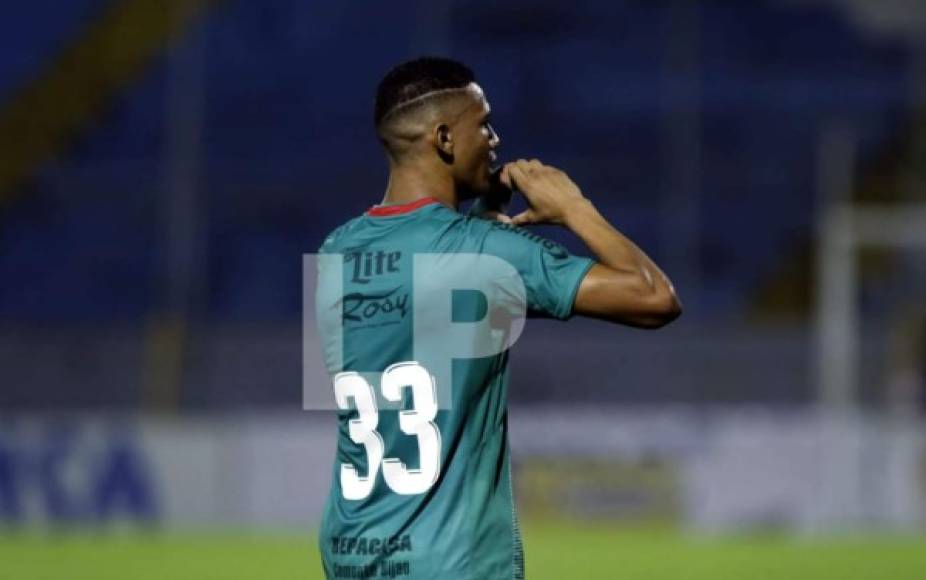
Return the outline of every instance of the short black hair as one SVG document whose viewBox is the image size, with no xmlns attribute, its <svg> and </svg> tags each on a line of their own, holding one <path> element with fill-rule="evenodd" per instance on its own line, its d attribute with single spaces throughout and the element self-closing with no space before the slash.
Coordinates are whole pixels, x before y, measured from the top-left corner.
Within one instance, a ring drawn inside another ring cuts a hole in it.
<svg viewBox="0 0 926 580">
<path fill-rule="evenodd" d="M 385 117 L 403 105 L 432 92 L 453 89 L 461 89 L 476 81 L 472 70 L 460 62 L 445 58 L 435 57 L 421 57 L 398 65 L 389 71 L 380 82 L 377 90 L 374 114 L 374 121 L 376 128 L 380 126 Z"/>
</svg>

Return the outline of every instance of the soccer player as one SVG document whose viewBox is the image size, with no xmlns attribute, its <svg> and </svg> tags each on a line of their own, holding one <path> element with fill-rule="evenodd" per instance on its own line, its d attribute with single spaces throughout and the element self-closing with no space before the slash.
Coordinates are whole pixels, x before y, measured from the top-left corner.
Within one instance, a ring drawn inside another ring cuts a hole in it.
<svg viewBox="0 0 926 580">
<path fill-rule="evenodd" d="M 422 58 L 396 66 L 381 80 L 376 97 L 374 121 L 391 170 L 383 202 L 331 232 L 319 253 L 343 255 L 342 294 L 337 300 L 317 299 L 320 315 L 336 310 L 340 331 L 322 333 L 329 363 L 332 349 L 339 349 L 334 388 L 338 406 L 339 435 L 332 484 L 318 540 L 327 578 L 403 578 L 453 580 L 484 580 L 524 578 L 522 547 L 512 493 L 507 427 L 508 355 L 505 349 L 490 356 L 453 361 L 450 381 L 432 375 L 413 351 L 415 256 L 466 253 L 498 257 L 511 266 L 522 279 L 527 309 L 532 315 L 566 319 L 576 314 L 644 328 L 659 328 L 679 316 L 680 306 L 670 281 L 645 253 L 608 223 L 564 172 L 535 160 L 521 160 L 493 169 L 500 140 L 489 120 L 490 104 L 468 67 L 448 59 Z M 539 223 L 559 224 L 578 235 L 595 259 L 570 255 L 564 248 L 521 227 Z M 453 318 L 473 322 L 485 317 L 491 307 L 463 300 L 453 304 Z M 529 209 L 511 218 L 504 215 L 505 191 L 522 193 Z M 477 198 L 473 208 L 492 219 L 457 212 L 459 202 Z M 441 396 L 450 404 L 438 407 Z"/>
</svg>

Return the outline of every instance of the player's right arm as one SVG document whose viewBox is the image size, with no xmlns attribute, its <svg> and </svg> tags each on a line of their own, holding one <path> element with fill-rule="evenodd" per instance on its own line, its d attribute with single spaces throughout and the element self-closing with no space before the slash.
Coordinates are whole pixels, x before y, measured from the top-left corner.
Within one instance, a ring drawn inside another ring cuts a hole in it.
<svg viewBox="0 0 926 580">
<path fill-rule="evenodd" d="M 530 207 L 513 218 L 513 223 L 519 225 L 550 223 L 563 225 L 576 234 L 598 259 L 582 280 L 577 291 L 573 311 L 577 314 L 643 328 L 658 328 L 677 318 L 681 312 L 681 305 L 670 280 L 644 252 L 609 223 L 564 172 L 535 160 L 520 160 L 505 166 L 501 179 L 507 186 L 521 191 Z"/>
</svg>

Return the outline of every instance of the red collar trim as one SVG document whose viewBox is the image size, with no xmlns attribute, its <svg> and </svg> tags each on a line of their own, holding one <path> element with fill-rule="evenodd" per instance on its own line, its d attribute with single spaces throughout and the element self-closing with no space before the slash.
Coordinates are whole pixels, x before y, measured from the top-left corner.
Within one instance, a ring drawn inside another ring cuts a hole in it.
<svg viewBox="0 0 926 580">
<path fill-rule="evenodd" d="M 384 206 L 380 205 L 373 205 L 366 213 L 366 215 L 376 217 L 382 217 L 399 215 L 411 212 L 424 206 L 440 202 L 435 197 L 426 197 L 405 204 L 389 205 Z"/>
</svg>

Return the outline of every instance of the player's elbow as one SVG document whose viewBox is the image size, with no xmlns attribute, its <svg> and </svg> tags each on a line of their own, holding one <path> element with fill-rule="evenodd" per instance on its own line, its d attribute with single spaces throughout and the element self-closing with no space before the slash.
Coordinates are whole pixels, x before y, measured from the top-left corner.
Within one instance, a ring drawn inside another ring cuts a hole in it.
<svg viewBox="0 0 926 580">
<path fill-rule="evenodd" d="M 680 316 L 682 307 L 669 281 L 655 281 L 650 277 L 641 273 L 621 272 L 602 267 L 592 269 L 583 281 L 576 298 L 575 313 L 621 324 L 647 329 L 661 328 Z"/>
<path fill-rule="evenodd" d="M 646 329 L 658 329 L 670 323 L 679 317 L 682 312 L 682 306 L 673 289 L 669 288 L 664 290 L 656 291 L 646 302 L 644 311 L 638 318 L 636 326 Z"/>
<path fill-rule="evenodd" d="M 655 292 L 646 296 L 638 296 L 632 306 L 625 305 L 612 309 L 608 309 L 601 313 L 599 317 L 611 322 L 648 330 L 659 329 L 668 324 L 680 316 L 682 311 L 681 305 L 674 293 L 663 294 Z"/>
</svg>

